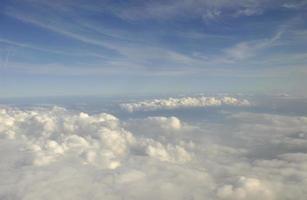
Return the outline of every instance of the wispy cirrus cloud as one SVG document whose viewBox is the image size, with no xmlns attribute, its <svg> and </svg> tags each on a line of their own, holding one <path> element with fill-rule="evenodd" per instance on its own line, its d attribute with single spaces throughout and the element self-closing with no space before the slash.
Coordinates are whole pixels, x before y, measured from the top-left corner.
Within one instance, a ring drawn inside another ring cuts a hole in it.
<svg viewBox="0 0 307 200">
<path fill-rule="evenodd" d="M 240 0 L 230 1 L 219 0 L 214 2 L 205 0 L 205 1 L 198 0 L 190 1 L 179 0 L 181 1 L 168 0 L 170 1 L 158 2 L 160 1 L 152 2 L 144 2 L 137 4 L 131 4 L 131 5 L 127 2 L 126 6 L 130 6 L 130 9 L 123 9 L 123 7 L 116 7 L 111 9 L 115 14 L 124 19 L 131 20 L 145 20 L 143 19 L 166 20 L 173 19 L 177 17 L 179 18 L 183 17 L 198 18 L 205 20 L 213 20 L 217 18 L 230 17 L 248 16 L 259 15 L 268 10 L 273 9 L 279 9 L 283 7 L 290 8 L 284 5 L 292 5 L 290 1 L 278 1 L 274 0 L 266 1 L 258 1 L 254 0 L 250 1 L 244 1 Z M 294 5 L 299 5 L 300 9 L 304 4 L 298 3 Z"/>
<path fill-rule="evenodd" d="M 47 48 L 46 47 L 42 47 L 31 44 L 24 43 L 22 42 L 14 41 L 6 39 L 0 38 L 0 43 L 6 44 L 16 48 L 22 48 L 29 49 L 37 51 L 45 52 L 54 54 L 58 54 L 63 55 L 83 57 L 84 56 L 94 57 L 101 58 L 106 58 L 105 56 L 94 53 L 79 52 L 72 52 L 63 50 Z"/>
<path fill-rule="evenodd" d="M 224 50 L 226 59 L 230 59 L 228 60 L 233 61 L 243 60 L 249 58 L 249 57 L 257 55 L 257 52 L 262 50 L 264 49 L 271 48 L 277 45 L 278 45 L 278 41 L 281 37 L 283 33 L 282 31 L 278 31 L 273 37 L 266 39 L 257 40 L 255 41 L 241 42 L 237 44 L 230 48 L 228 48 Z"/>
<path fill-rule="evenodd" d="M 2 34 L 2 42 L 17 48 L 18 54 L 11 57 L 10 62 L 6 66 L 5 72 L 41 75 L 84 75 L 88 76 L 117 74 L 123 76 L 142 76 L 159 78 L 159 76 L 168 77 L 202 76 L 210 79 L 210 77 L 275 78 L 287 77 L 295 70 L 299 68 L 303 71 L 305 59 L 303 47 L 297 47 L 305 39 L 303 21 L 297 22 L 288 22 L 293 18 L 302 18 L 301 14 L 288 13 L 294 11 L 279 6 L 284 2 L 269 1 L 262 4 L 255 1 L 237 1 L 229 2 L 219 1 L 213 2 L 201 1 L 134 2 L 127 2 L 120 4 L 103 1 L 95 2 L 89 5 L 87 1 L 28 1 L 9 5 L 0 12 L 7 18 L 32 30 L 40 35 L 42 41 L 38 42 L 28 34 L 18 38 L 12 34 Z M 283 17 L 273 20 L 270 16 L 270 10 L 287 13 L 291 17 Z M 268 20 L 262 20 L 267 13 Z M 247 24 L 248 19 L 252 19 L 251 24 Z"/>
</svg>

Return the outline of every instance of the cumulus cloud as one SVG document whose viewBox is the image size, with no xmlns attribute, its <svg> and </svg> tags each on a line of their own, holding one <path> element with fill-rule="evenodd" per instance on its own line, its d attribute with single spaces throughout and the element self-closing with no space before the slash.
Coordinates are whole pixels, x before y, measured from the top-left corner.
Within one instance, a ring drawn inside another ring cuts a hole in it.
<svg viewBox="0 0 307 200">
<path fill-rule="evenodd" d="M 3 137 L 22 141 L 25 145 L 26 149 L 32 151 L 34 156 L 33 161 L 33 165 L 46 165 L 57 160 L 64 155 L 73 152 L 81 158 L 86 163 L 96 164 L 103 168 L 117 168 L 120 164 L 120 158 L 126 154 L 129 145 L 133 143 L 134 139 L 131 133 L 120 128 L 119 122 L 117 118 L 108 114 L 101 114 L 94 116 L 90 116 L 86 113 L 72 114 L 68 112 L 64 109 L 55 107 L 51 110 L 38 110 L 24 111 L 12 109 L 2 109 L 0 113 L 1 127 L 1 132 Z"/>
<path fill-rule="evenodd" d="M 177 137 L 181 134 L 186 130 L 190 128 L 187 124 L 185 124 L 178 118 L 174 116 L 169 117 L 159 116 L 151 116 L 153 117 L 149 117 L 138 119 L 133 119 L 128 121 L 125 125 L 127 129 L 131 130 L 134 134 L 150 136 L 151 138 L 162 137 Z"/>
<path fill-rule="evenodd" d="M 223 105 L 240 106 L 245 106 L 250 105 L 249 101 L 245 99 L 238 99 L 234 97 L 207 97 L 202 96 L 198 97 L 186 97 L 178 98 L 158 99 L 150 100 L 132 103 L 124 103 L 120 105 L 121 108 L 129 112 L 142 111 L 150 111 L 164 109 L 172 109 L 183 108 L 198 107 L 219 106 Z"/>
<path fill-rule="evenodd" d="M 226 185 L 219 189 L 217 194 L 220 199 L 235 199 L 233 200 L 247 199 L 254 200 L 259 199 L 273 199 L 273 197 L 271 191 L 262 182 L 257 179 L 252 178 L 240 177 L 238 181 L 233 185 Z"/>
<path fill-rule="evenodd" d="M 0 199 L 145 199 L 195 199 L 240 200 L 277 200 L 295 199 L 302 200 L 306 198 L 307 175 L 306 171 L 307 161 L 307 135 L 306 116 L 291 116 L 262 113 L 238 112 L 220 113 L 226 115 L 219 121 L 209 121 L 187 122 L 175 116 L 148 116 L 141 118 L 124 120 L 107 113 L 102 113 L 93 115 L 64 109 L 59 107 L 23 109 L 3 106 L 0 110 L 0 177 Z"/>
<path fill-rule="evenodd" d="M 263 184 L 260 180 L 252 178 L 241 177 L 232 185 L 233 184 L 226 185 L 219 189 L 217 195 L 220 199 L 230 199 L 237 200 L 244 199 L 255 200 L 260 199 L 258 200 L 265 199 L 273 199 L 272 193 L 271 192 L 266 185 Z"/>
<path fill-rule="evenodd" d="M 0 126 L 1 136 L 5 138 L 20 140 L 25 144 L 25 148 L 33 153 L 33 164 L 38 166 L 47 165 L 59 159 L 65 155 L 72 153 L 80 158 L 83 163 L 95 165 L 104 168 L 115 169 L 121 165 L 121 159 L 127 155 L 130 148 L 135 148 L 142 149 L 146 155 L 156 158 L 162 161 L 171 161 L 173 162 L 187 160 L 183 157 L 189 157 L 188 153 L 181 147 L 177 145 L 167 144 L 163 144 L 150 138 L 135 138 L 132 133 L 124 129 L 118 119 L 112 115 L 104 113 L 91 116 L 86 113 L 72 113 L 62 108 L 56 107 L 50 110 L 38 110 L 24 111 L 12 109 L 1 109 L 0 116 Z M 150 117 L 144 120 L 147 126 L 163 130 L 177 130 L 181 129 L 181 123 L 179 119 L 175 117 Z"/>
<path fill-rule="evenodd" d="M 182 127 L 181 121 L 176 117 L 172 116 L 173 117 L 149 117 L 144 120 L 142 120 L 146 123 L 148 123 L 149 127 L 160 127 L 161 129 L 170 130 L 180 130 Z"/>
</svg>

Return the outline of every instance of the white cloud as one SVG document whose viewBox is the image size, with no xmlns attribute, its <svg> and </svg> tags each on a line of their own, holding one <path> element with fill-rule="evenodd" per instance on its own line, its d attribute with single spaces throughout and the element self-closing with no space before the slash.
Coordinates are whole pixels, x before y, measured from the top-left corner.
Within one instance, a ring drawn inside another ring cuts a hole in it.
<svg viewBox="0 0 307 200">
<path fill-rule="evenodd" d="M 76 154 L 84 163 L 96 165 L 102 168 L 115 168 L 120 166 L 121 160 L 128 154 L 130 147 L 142 149 L 149 156 L 165 161 L 169 161 L 176 162 L 176 160 L 182 160 L 180 154 L 187 157 L 188 153 L 181 147 L 177 145 L 159 143 L 159 142 L 152 139 L 142 138 L 136 139 L 132 133 L 124 129 L 118 119 L 111 115 L 104 113 L 92 116 L 85 113 L 72 113 L 64 109 L 55 107 L 51 110 L 40 110 L 24 111 L 12 109 L 1 109 L 0 116 L 0 130 L 2 137 L 10 139 L 21 140 L 25 145 L 27 150 L 30 150 L 34 154 L 33 165 L 47 165 L 55 161 L 68 154 Z M 175 131 L 181 129 L 181 123 L 179 119 L 175 117 L 150 117 L 144 121 L 146 127 L 157 128 L 157 130 Z"/>
<path fill-rule="evenodd" d="M 19 110 L 5 109 L 1 111 L 0 118 L 2 122 L 1 132 L 3 136 L 14 139 L 23 141 L 27 149 L 33 152 L 34 156 L 33 161 L 33 165 L 46 165 L 72 152 L 82 158 L 84 162 L 97 165 L 103 168 L 113 168 L 119 166 L 121 158 L 127 153 L 129 146 L 134 142 L 134 138 L 131 133 L 122 129 L 119 124 L 118 119 L 111 115 L 106 114 L 102 114 L 94 116 L 90 116 L 85 113 L 75 114 L 71 114 L 67 111 L 60 108 L 55 108 L 51 110 L 36 110 L 24 112 Z"/>
<path fill-rule="evenodd" d="M 158 16 L 172 19 L 178 16 L 191 17 L 198 17 L 206 21 L 219 19 L 225 17 L 236 17 L 244 15 L 254 15 L 261 14 L 266 9 L 275 8 L 287 2 L 268 1 L 261 3 L 257 1 L 191 1 L 170 1 L 166 3 L 156 2 L 147 2 L 137 3 L 129 9 L 121 10 L 122 6 L 109 8 L 104 2 L 96 2 L 95 6 L 89 5 L 82 0 L 78 3 L 69 1 L 53 3 L 46 1 L 25 1 L 30 10 L 26 10 L 21 6 L 12 6 L 2 11 L 8 16 L 59 34 L 77 41 L 83 46 L 94 47 L 76 50 L 64 45 L 55 49 L 50 47 L 19 41 L 8 40 L 3 38 L 1 42 L 16 47 L 19 55 L 8 56 L 10 63 L 3 59 L 2 65 L 7 67 L 3 70 L 29 74 L 68 75 L 72 76 L 79 75 L 102 75 L 117 74 L 129 76 L 139 75 L 154 76 L 158 75 L 177 76 L 202 74 L 206 76 L 212 75 L 217 77 L 234 76 L 248 77 L 253 76 L 261 77 L 268 76 L 274 77 L 287 76 L 291 74 L 288 67 L 281 68 L 277 73 L 275 66 L 297 65 L 299 61 L 303 66 L 306 56 L 301 52 L 287 53 L 287 57 L 271 50 L 267 55 L 266 59 L 257 59 L 264 51 L 281 43 L 286 48 L 296 43 L 301 44 L 301 37 L 294 35 L 288 37 L 278 38 L 284 30 L 280 31 L 277 26 L 275 35 L 244 41 L 238 41 L 233 36 L 229 36 L 201 32 L 196 34 L 186 30 L 171 31 L 167 29 L 157 31 L 153 34 L 151 30 L 143 36 L 130 30 L 126 30 L 115 27 L 105 27 L 103 22 L 96 22 L 85 16 L 75 15 L 81 11 L 97 13 L 97 8 L 101 8 L 100 12 L 106 9 L 113 14 L 131 20 L 162 19 Z M 157 38 L 164 38 L 171 35 L 185 42 L 197 38 L 205 41 L 207 38 L 220 41 L 222 37 L 227 45 L 217 48 L 217 52 L 210 54 L 195 49 L 189 52 L 183 52 L 178 49 L 170 48 L 166 45 L 158 42 Z M 21 63 L 18 58 L 26 49 L 65 56 L 73 56 L 82 57 L 91 62 L 69 63 L 61 63 L 57 61 L 53 63 L 42 63 L 26 59 Z M 286 29 L 299 30 L 299 27 L 289 26 L 287 22 L 280 26 L 288 26 Z M 265 70 L 254 66 L 267 66 Z M 49 8 L 43 12 L 37 11 L 45 8 Z M 129 3 L 123 7 L 129 7 Z M 31 12 L 32 9 L 39 12 Z"/>
<path fill-rule="evenodd" d="M 268 10 L 280 7 L 287 1 L 281 1 L 281 2 L 273 0 L 260 2 L 255 0 L 247 1 L 238 0 L 230 1 L 219 0 L 219 1 L 198 0 L 188 1 L 183 0 L 179 1 L 170 0 L 162 3 L 160 2 L 150 2 L 139 4 L 137 4 L 129 9 L 124 9 L 118 8 L 112 9 L 113 14 L 117 15 L 123 19 L 130 20 L 145 20 L 149 19 L 160 20 L 165 20 L 172 19 L 176 17 L 198 17 L 202 18 L 206 20 L 210 20 L 215 19 L 221 16 L 224 17 L 231 17 L 246 16 L 259 15 Z"/>
<path fill-rule="evenodd" d="M 132 129 L 134 133 L 135 132 L 136 132 L 140 134 L 145 134 L 145 133 L 141 133 L 145 130 L 146 130 L 146 135 L 158 136 L 173 135 L 177 135 L 185 129 L 188 128 L 187 125 L 182 123 L 177 117 L 172 116 L 170 117 L 157 116 L 153 117 L 149 117 L 142 119 L 134 119 L 129 121 L 126 125 L 128 129 Z"/>
<path fill-rule="evenodd" d="M 257 55 L 257 53 L 261 50 L 270 48 L 274 46 L 281 37 L 283 33 L 283 30 L 280 30 L 270 38 L 260 39 L 262 40 L 244 42 L 240 42 L 232 47 L 228 48 L 224 50 L 225 55 L 224 56 L 224 60 L 229 61 L 227 62 L 242 60 L 247 59 L 253 56 Z"/>
<path fill-rule="evenodd" d="M 158 142 L 154 141 L 150 139 L 151 140 L 146 140 L 145 145 L 144 143 L 146 149 L 145 151 L 147 155 L 149 155 L 151 157 L 156 158 L 162 161 L 166 161 L 174 163 L 184 163 L 189 161 L 193 158 L 192 157 L 184 148 L 179 145 L 175 145 L 167 144 L 166 146 Z"/>
<path fill-rule="evenodd" d="M 240 177 L 232 186 L 232 184 L 221 186 L 223 187 L 218 190 L 217 195 L 220 199 L 235 200 L 259 200 L 266 199 L 270 200 L 274 199 L 274 198 L 269 188 L 259 180 L 257 179 L 252 178 Z"/>
<path fill-rule="evenodd" d="M 104 113 L 93 115 L 71 111 L 59 107 L 49 108 L 19 109 L 11 107 L 1 107 L 0 112 L 0 177 L 0 199 L 142 199 L 204 199 L 237 200 L 241 199 L 256 200 L 277 200 L 295 199 L 302 200 L 306 198 L 307 175 L 306 171 L 307 161 L 306 152 L 307 136 L 306 117 L 298 116 L 290 116 L 256 113 L 220 113 L 225 115 L 222 121 L 209 121 L 185 122 L 174 116 L 169 117 L 159 116 L 125 120 L 121 120 L 113 115 Z"/>
<path fill-rule="evenodd" d="M 245 99 L 239 99 L 232 97 L 208 97 L 202 96 L 200 97 L 186 97 L 178 98 L 158 99 L 150 100 L 133 103 L 124 103 L 120 105 L 122 109 L 123 109 L 130 112 L 141 111 L 148 111 L 164 109 L 174 109 L 181 108 L 198 107 L 219 106 L 223 105 L 242 106 L 246 106 L 251 104 Z"/>
<path fill-rule="evenodd" d="M 304 9 L 306 6 L 307 2 L 303 0 L 301 1 L 295 1 L 297 2 L 293 1 L 295 2 L 288 1 L 290 2 L 286 2 L 281 6 L 288 9 Z"/>
</svg>

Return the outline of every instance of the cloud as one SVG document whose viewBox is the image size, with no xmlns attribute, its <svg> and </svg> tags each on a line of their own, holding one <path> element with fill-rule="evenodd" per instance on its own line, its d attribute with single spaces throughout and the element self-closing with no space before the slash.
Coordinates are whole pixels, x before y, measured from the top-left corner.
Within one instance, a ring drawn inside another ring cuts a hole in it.
<svg viewBox="0 0 307 200">
<path fill-rule="evenodd" d="M 273 26 L 264 34 L 269 36 L 257 36 L 258 38 L 245 40 L 232 34 L 224 34 L 228 26 L 213 32 L 200 30 L 180 29 L 174 31 L 171 27 L 186 20 L 191 22 L 192 26 L 201 19 L 206 22 L 223 23 L 225 18 L 258 15 L 272 9 L 279 9 L 286 1 L 279 2 L 272 0 L 261 3 L 257 1 L 197 1 L 136 2 L 125 2 L 124 4 L 112 3 L 104 1 L 96 1 L 91 5 L 82 0 L 74 1 L 58 1 L 54 2 L 25 0 L 16 5 L 7 4 L 1 13 L 20 22 L 32 30 L 33 26 L 56 33 L 70 45 L 62 45 L 66 42 L 57 43 L 55 47 L 45 42 L 44 46 L 29 38 L 24 38 L 24 41 L 14 39 L 10 37 L 0 39 L 2 43 L 9 44 L 17 48 L 18 53 L 10 57 L 9 63 L 3 61 L 3 65 L 8 66 L 2 71 L 7 72 L 40 75 L 66 75 L 70 76 L 89 75 L 118 75 L 127 77 L 136 76 L 155 76 L 160 75 L 172 77 L 179 76 L 197 76 L 201 73 L 205 76 L 224 77 L 248 77 L 253 76 L 257 78 L 267 76 L 280 78 L 280 73 L 288 77 L 291 73 L 288 68 L 281 66 L 304 64 L 303 52 L 292 52 L 292 54 L 282 55 L 273 48 L 283 42 L 283 49 L 293 49 L 293 43 L 302 43 L 298 35 L 287 37 L 277 28 Z M 143 20 L 162 20 L 172 20 L 169 27 L 166 23 L 157 23 L 157 26 L 144 26 Z M 123 23 L 110 23 L 106 20 L 96 20 L 103 15 L 107 15 L 107 19 L 119 20 Z M 163 42 L 167 37 L 175 41 L 181 41 L 173 45 Z M 264 52 L 268 52 L 265 59 L 256 59 Z M 46 41 L 57 35 L 46 34 Z M 59 58 L 57 59 L 45 59 L 50 56 Z M 37 57 L 37 51 L 45 56 Z M 81 57 L 77 61 L 71 57 Z M 271 24 L 270 19 L 265 25 Z M 208 23 L 209 31 L 212 24 Z M 280 66 L 278 72 L 275 66 Z M 280 20 L 277 24 L 284 24 Z M 298 27 L 291 27 L 293 31 Z M 269 37 L 272 32 L 277 33 Z M 278 34 L 284 38 L 277 38 Z M 77 44 L 81 48 L 75 48 Z M 265 66 L 260 70 L 259 66 Z M 181 16 L 184 20 L 180 20 Z"/>
<path fill-rule="evenodd" d="M 230 199 L 237 200 L 246 199 L 253 200 L 270 199 L 274 199 L 271 192 L 268 187 L 259 180 L 257 179 L 251 178 L 241 177 L 232 185 L 227 185 L 223 186 L 218 190 L 217 195 L 220 199 L 225 199 L 232 200 Z"/>
<path fill-rule="evenodd" d="M 232 97 L 209 97 L 201 96 L 199 97 L 186 97 L 178 98 L 158 99 L 150 100 L 133 103 L 124 103 L 120 104 L 120 107 L 125 110 L 129 112 L 142 111 L 149 111 L 165 109 L 174 109 L 183 108 L 198 107 L 219 106 L 223 105 L 242 106 L 246 106 L 250 104 L 247 99 L 242 99 L 242 100 Z"/>
<path fill-rule="evenodd" d="M 307 2 L 302 0 L 302 1 L 293 2 L 289 1 L 290 2 L 286 2 L 281 6 L 288 9 L 297 9 L 295 10 L 304 9 L 306 6 Z"/>
<path fill-rule="evenodd" d="M 140 42 L 135 39 L 122 39 L 126 34 L 125 32 L 118 37 L 110 39 L 112 35 L 118 34 L 118 30 L 111 31 L 110 36 L 103 34 L 105 38 L 100 37 L 102 34 L 100 28 L 97 33 L 97 25 L 89 25 L 92 21 L 88 19 L 77 18 L 72 21 L 63 20 L 68 13 L 59 13 L 57 17 L 53 12 L 43 15 L 49 15 L 48 20 L 41 15 L 36 13 L 28 13 L 11 7 L 5 14 L 20 21 L 34 25 L 59 34 L 64 36 L 95 48 L 99 48 L 99 52 L 94 52 L 90 50 L 89 52 L 76 52 L 72 49 L 69 53 L 58 50 L 49 49 L 23 43 L 19 43 L 2 39 L 2 41 L 17 46 L 49 53 L 64 54 L 72 56 L 77 56 L 82 53 L 82 57 L 95 57 L 99 60 L 95 61 L 94 67 L 87 63 L 82 63 L 77 65 L 69 66 L 65 64 L 60 65 L 60 69 L 52 70 L 53 67 L 47 67 L 47 69 L 41 69 L 41 66 L 32 70 L 31 68 L 25 71 L 35 72 L 46 71 L 45 73 L 54 74 L 58 73 L 67 74 L 75 74 L 73 73 L 81 74 L 85 73 L 92 74 L 114 71 L 118 73 L 131 73 L 131 68 L 135 74 L 148 70 L 152 73 L 156 71 L 161 73 L 168 74 L 184 71 L 186 71 L 186 65 L 199 65 L 200 60 L 188 55 L 172 49 L 166 48 L 162 45 L 159 45 L 155 42 Z M 151 68 L 153 59 L 160 62 L 158 71 Z M 23 63 L 20 65 L 29 66 L 36 66 L 35 63 L 27 64 Z M 12 64 L 11 68 L 20 68 Z M 103 23 L 98 25 L 103 28 Z M 51 65 L 49 63 L 42 66 Z M 78 69 L 79 65 L 83 69 Z"/>
<path fill-rule="evenodd" d="M 119 159 L 127 153 L 128 146 L 132 143 L 134 138 L 129 132 L 122 130 L 118 127 L 118 120 L 113 116 L 106 114 L 102 114 L 95 116 L 89 116 L 83 112 L 78 115 L 72 115 L 60 108 L 54 108 L 53 110 L 47 111 L 36 111 L 24 112 L 16 110 L 1 110 L 1 117 L 2 125 L 1 130 L 4 137 L 23 141 L 26 150 L 33 152 L 33 165 L 46 165 L 59 159 L 68 153 L 73 153 L 79 156 L 82 162 L 98 165 L 103 168 L 116 168 L 120 163 Z"/>
<path fill-rule="evenodd" d="M 262 113 L 238 112 L 221 112 L 221 120 L 199 120 L 187 122 L 173 116 L 148 116 L 141 118 L 124 120 L 107 113 L 101 113 L 93 115 L 59 107 L 47 108 L 21 108 L 2 106 L 0 110 L 0 177 L 0 199 L 7 199 L 76 199 L 180 199 L 255 200 L 294 199 L 303 200 L 306 196 L 307 176 L 305 168 L 307 161 L 307 129 L 305 116 L 291 116 Z"/>
<path fill-rule="evenodd" d="M 135 138 L 132 133 L 124 129 L 117 118 L 111 115 L 103 113 L 95 116 L 90 116 L 85 113 L 74 114 L 69 112 L 62 108 L 55 107 L 51 110 L 35 110 L 27 112 L 11 109 L 2 109 L 0 113 L 0 118 L 1 122 L 0 131 L 3 138 L 21 140 L 25 145 L 26 150 L 33 152 L 33 164 L 38 166 L 47 165 L 69 154 L 74 154 L 79 157 L 82 163 L 90 164 L 112 169 L 119 167 L 122 159 L 128 154 L 130 148 L 142 149 L 143 152 L 149 156 L 161 160 L 172 161 L 181 160 L 181 154 L 187 157 L 188 153 L 181 147 L 175 144 L 164 144 L 149 138 Z M 165 118 L 167 117 L 150 117 L 144 121 L 147 127 L 169 130 L 177 130 L 181 129 L 181 123 L 179 119 L 175 117 Z"/>
<path fill-rule="evenodd" d="M 184 163 L 189 161 L 192 160 L 192 156 L 182 147 L 179 145 L 175 145 L 167 144 L 166 146 L 158 142 L 151 140 L 146 140 L 145 146 L 146 144 L 146 151 L 145 149 L 146 154 L 161 161 L 165 161 L 173 163 Z"/>
<path fill-rule="evenodd" d="M 303 1 L 293 2 L 288 0 L 278 1 L 274 0 L 264 1 L 251 0 L 251 1 L 236 0 L 232 1 L 219 0 L 214 2 L 207 0 L 178 0 L 156 1 L 138 2 L 128 1 L 122 4 L 104 1 L 96 1 L 95 4 L 89 5 L 84 0 L 70 1 L 58 1 L 51 3 L 46 0 L 41 1 L 23 0 L 29 5 L 40 7 L 47 7 L 54 10 L 69 12 L 70 14 L 77 10 L 84 12 L 90 12 L 94 13 L 101 12 L 111 14 L 122 19 L 135 21 L 142 20 L 165 20 L 183 17 L 188 18 L 193 18 L 197 17 L 205 19 L 214 19 L 220 16 L 226 17 L 233 17 L 244 16 L 259 15 L 268 10 L 284 8 L 304 8 L 306 3 Z"/>
<path fill-rule="evenodd" d="M 159 116 L 155 116 L 153 117 L 149 117 L 142 119 L 137 119 L 129 120 L 129 122 L 125 125 L 130 129 L 132 129 L 137 132 L 141 132 L 142 130 L 146 129 L 146 134 L 159 135 L 175 135 L 185 129 L 188 128 L 187 125 L 182 123 L 181 120 L 174 116 L 168 117 Z"/>
<path fill-rule="evenodd" d="M 278 40 L 280 40 L 281 37 L 284 31 L 280 30 L 270 38 L 262 39 L 257 41 L 241 42 L 237 44 L 232 47 L 225 49 L 224 52 L 225 54 L 224 59 L 230 61 L 238 61 L 250 58 L 250 57 L 254 56 L 261 50 L 270 48 L 275 46 Z"/>
<path fill-rule="evenodd" d="M 170 0 L 163 2 L 150 2 L 135 4 L 128 9 L 124 9 L 120 7 L 113 7 L 112 13 L 118 16 L 123 19 L 130 20 L 149 20 L 147 19 L 156 20 L 165 20 L 183 17 L 188 18 L 197 17 L 201 18 L 205 20 L 212 20 L 216 19 L 220 17 L 231 17 L 246 16 L 259 15 L 268 10 L 280 8 L 288 4 L 283 4 L 290 1 L 281 1 L 281 2 L 273 0 L 260 2 L 255 0 L 249 1 L 236 0 L 234 1 L 225 1 L 221 0 L 212 2 L 212 1 L 205 0 L 183 1 L 185 0 L 178 1 Z M 128 2 L 126 6 L 130 6 Z"/>
<path fill-rule="evenodd" d="M 39 47 L 34 45 L 23 43 L 6 39 L 0 38 L 0 43 L 2 43 L 10 45 L 16 47 L 24 48 L 28 49 L 33 50 L 50 53 L 55 54 L 65 55 L 70 56 L 79 56 L 77 57 L 83 56 L 87 56 L 101 58 L 105 58 L 105 56 L 93 53 L 87 53 L 89 52 L 84 53 L 78 52 L 70 52 L 62 50 L 57 50 L 46 48 Z"/>
</svg>

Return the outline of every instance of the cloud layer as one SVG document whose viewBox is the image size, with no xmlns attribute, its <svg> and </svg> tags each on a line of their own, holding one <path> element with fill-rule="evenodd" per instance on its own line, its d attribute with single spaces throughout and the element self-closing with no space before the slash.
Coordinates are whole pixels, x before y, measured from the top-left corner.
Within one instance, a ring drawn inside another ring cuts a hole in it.
<svg viewBox="0 0 307 200">
<path fill-rule="evenodd" d="M 121 165 L 121 160 L 125 158 L 131 149 L 136 149 L 141 150 L 143 154 L 162 160 L 177 162 L 177 160 L 189 160 L 182 157 L 189 157 L 188 153 L 180 146 L 168 144 L 165 145 L 157 141 L 150 138 L 135 138 L 132 133 L 124 129 L 118 119 L 112 115 L 104 113 L 98 115 L 90 116 L 85 113 L 71 113 L 62 108 L 56 107 L 50 110 L 38 110 L 24 111 L 12 109 L 1 109 L 0 116 L 1 125 L 0 130 L 3 138 L 11 139 L 20 141 L 25 145 L 24 150 L 33 152 L 32 164 L 37 166 L 46 165 L 56 161 L 69 154 L 78 157 L 81 163 L 93 165 L 108 169 L 115 169 Z M 175 117 L 150 117 L 143 120 L 150 127 L 161 127 L 161 129 L 174 130 L 181 130 L 181 121 Z"/>
<path fill-rule="evenodd" d="M 123 109 L 130 112 L 141 111 L 150 111 L 164 109 L 173 109 L 182 108 L 199 107 L 220 106 L 224 105 L 239 106 L 246 106 L 250 105 L 249 101 L 245 99 L 239 99 L 232 97 L 209 97 L 202 96 L 198 97 L 190 97 L 174 98 L 162 99 L 158 99 L 143 101 L 132 103 L 124 103 L 120 105 L 122 109 Z"/>
<path fill-rule="evenodd" d="M 49 108 L 20 109 L 12 107 L 1 107 L 0 112 L 0 153 L 1 157 L 0 166 L 0 199 L 7 199 L 145 199 L 206 199 L 229 200 L 277 200 L 295 199 L 302 200 L 306 197 L 307 175 L 306 171 L 307 161 L 307 118 L 299 116 L 288 116 L 259 113 L 224 113 L 225 118 L 218 122 L 185 122 L 176 117 L 152 116 L 134 119 L 122 120 L 112 115 L 104 113 L 93 115 L 71 111 L 59 107 Z"/>
</svg>

